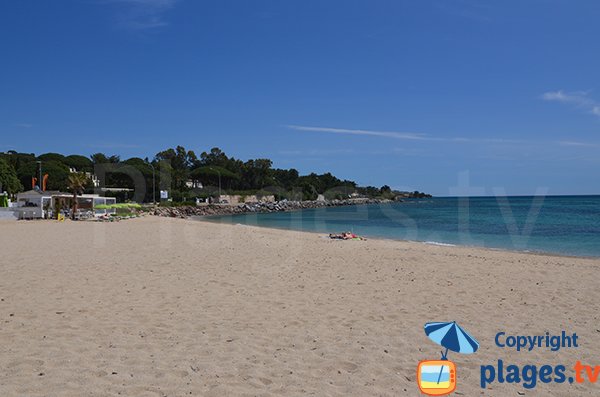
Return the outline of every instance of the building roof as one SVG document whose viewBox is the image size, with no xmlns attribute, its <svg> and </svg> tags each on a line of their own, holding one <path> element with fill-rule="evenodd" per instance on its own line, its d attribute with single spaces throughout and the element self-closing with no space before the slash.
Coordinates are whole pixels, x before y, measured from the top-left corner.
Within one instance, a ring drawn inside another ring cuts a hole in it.
<svg viewBox="0 0 600 397">
<path fill-rule="evenodd" d="M 69 192 L 53 191 L 41 191 L 34 189 L 28 191 L 17 193 L 17 197 L 29 197 L 33 196 L 50 197 L 72 197 L 73 193 Z M 101 198 L 100 194 L 80 194 L 76 197 L 85 198 Z"/>
<path fill-rule="evenodd" d="M 17 196 L 21 195 L 26 196 L 30 196 L 36 194 L 42 196 L 53 196 L 51 195 L 63 194 L 59 191 L 41 191 L 33 189 L 28 191 L 17 193 Z"/>
</svg>

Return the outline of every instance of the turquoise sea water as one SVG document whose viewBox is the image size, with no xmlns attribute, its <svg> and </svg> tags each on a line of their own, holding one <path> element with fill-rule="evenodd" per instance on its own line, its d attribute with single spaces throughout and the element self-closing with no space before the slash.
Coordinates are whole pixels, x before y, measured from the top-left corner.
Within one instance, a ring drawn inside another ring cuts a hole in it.
<svg viewBox="0 0 600 397">
<path fill-rule="evenodd" d="M 520 197 L 495 197 L 441 198 L 410 200 L 400 203 L 322 208 L 280 213 L 247 214 L 230 216 L 212 217 L 213 221 L 328 233 L 349 231 L 369 237 L 410 240 L 442 244 L 463 245 L 526 251 L 554 253 L 567 255 L 600 257 L 600 196 L 526 196 Z"/>
</svg>

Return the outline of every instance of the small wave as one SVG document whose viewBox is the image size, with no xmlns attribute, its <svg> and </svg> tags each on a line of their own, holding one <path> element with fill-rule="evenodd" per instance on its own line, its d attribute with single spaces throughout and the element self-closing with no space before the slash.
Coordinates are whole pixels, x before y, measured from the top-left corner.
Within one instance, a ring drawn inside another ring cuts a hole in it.
<svg viewBox="0 0 600 397">
<path fill-rule="evenodd" d="M 446 243 L 431 241 L 425 241 L 424 244 L 426 244 L 440 246 L 455 247 L 456 245 L 454 244 Z"/>
</svg>

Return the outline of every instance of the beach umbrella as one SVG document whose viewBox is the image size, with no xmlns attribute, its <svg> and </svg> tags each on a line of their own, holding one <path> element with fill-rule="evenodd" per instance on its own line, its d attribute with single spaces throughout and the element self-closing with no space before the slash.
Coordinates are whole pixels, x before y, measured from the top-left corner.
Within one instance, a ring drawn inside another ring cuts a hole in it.
<svg viewBox="0 0 600 397">
<path fill-rule="evenodd" d="M 442 354 L 442 360 L 447 360 L 448 350 L 463 354 L 470 354 L 475 352 L 479 347 L 479 343 L 455 322 L 433 322 L 425 324 L 424 329 L 426 334 L 431 340 L 447 349 Z M 442 365 L 438 379 L 439 384 L 441 377 L 444 368 Z"/>
</svg>

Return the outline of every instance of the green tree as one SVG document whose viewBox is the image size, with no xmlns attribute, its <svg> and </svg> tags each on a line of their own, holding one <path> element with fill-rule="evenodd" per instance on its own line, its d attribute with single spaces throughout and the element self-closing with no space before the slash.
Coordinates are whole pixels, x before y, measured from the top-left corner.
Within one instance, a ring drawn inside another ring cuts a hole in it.
<svg viewBox="0 0 600 397">
<path fill-rule="evenodd" d="M 231 187 L 231 182 L 236 181 L 240 179 L 239 175 L 232 172 L 225 168 L 217 166 L 205 166 L 201 167 L 197 167 L 190 172 L 190 176 L 194 182 L 200 182 L 204 185 L 218 186 L 219 180 L 219 176 L 221 179 L 221 183 L 225 183 Z"/>
<path fill-rule="evenodd" d="M 16 172 L 14 168 L 4 159 L 0 157 L 0 192 L 5 191 L 12 195 L 22 190 L 23 190 L 23 186 L 19 180 Z"/>
<path fill-rule="evenodd" d="M 114 155 L 108 156 L 102 153 L 95 153 L 90 156 L 91 159 L 94 165 L 95 164 L 117 163 L 121 162 L 120 161 L 120 157 L 116 155 Z"/>
<path fill-rule="evenodd" d="M 47 190 L 65 190 L 67 187 L 68 177 L 70 173 L 69 168 L 63 163 L 55 161 L 50 161 L 46 162 L 42 162 L 42 174 L 48 174 L 48 181 Z M 24 164 L 17 170 L 17 175 L 22 184 L 28 189 L 31 188 L 32 177 L 39 178 L 39 166 L 35 160 Z"/>
<path fill-rule="evenodd" d="M 73 173 L 68 176 L 68 189 L 73 192 L 73 203 L 71 216 L 74 220 L 78 207 L 77 196 L 83 194 L 84 191 L 88 182 L 87 176 L 82 172 L 77 173 Z"/>
<path fill-rule="evenodd" d="M 143 176 L 146 186 L 145 201 L 152 200 L 152 166 L 154 166 L 157 190 L 170 190 L 172 198 L 184 200 L 208 193 L 195 191 L 187 187 L 188 180 L 198 181 L 206 185 L 217 186 L 219 173 L 224 187 L 230 190 L 254 192 L 260 190 L 275 192 L 280 197 L 293 197 L 288 193 L 301 190 L 305 199 L 315 199 L 318 194 L 324 194 L 329 198 L 344 198 L 355 191 L 367 197 L 392 197 L 396 194 L 386 184 L 380 189 L 372 186 L 358 187 L 354 181 L 340 179 L 330 173 L 319 174 L 313 173 L 301 176 L 296 169 L 274 169 L 272 161 L 268 159 L 252 159 L 244 161 L 228 156 L 220 148 L 215 147 L 197 157 L 194 151 L 178 146 L 158 152 L 152 161 L 136 157 L 121 161 L 119 156 L 96 153 L 87 158 L 81 155 L 73 154 L 66 157 L 58 153 L 46 153 L 37 157 L 32 153 L 21 153 L 10 151 L 0 154 L 0 156 L 16 174 L 19 184 L 18 189 L 31 186 L 32 177 L 39 178 L 37 161 L 42 160 L 42 174 L 49 174 L 48 190 L 66 190 L 69 184 L 70 168 L 85 172 L 95 172 L 103 186 L 136 188 L 130 167 L 137 169 Z M 415 192 L 410 195 L 416 197 L 429 197 L 425 193 Z M 102 169 L 98 166 L 109 164 Z M 4 174 L 8 174 L 4 166 Z"/>
<path fill-rule="evenodd" d="M 135 168 L 143 175 L 145 182 L 146 187 L 146 191 L 144 197 L 144 201 L 152 201 L 153 187 L 153 182 L 152 178 L 153 172 L 151 165 L 148 161 L 148 159 L 142 159 L 138 157 L 134 157 L 124 161 L 123 164 L 129 165 Z M 131 179 L 132 178 L 127 177 L 127 181 L 124 181 L 117 186 L 135 188 Z M 159 176 L 157 165 L 153 165 L 155 166 L 155 177 L 158 178 Z"/>
<path fill-rule="evenodd" d="M 62 162 L 64 163 L 65 156 L 61 154 L 57 153 L 46 153 L 38 156 L 38 160 L 45 162 L 53 161 L 58 162 Z"/>
<path fill-rule="evenodd" d="M 372 198 L 377 197 L 379 196 L 381 191 L 377 188 L 373 186 L 367 186 L 365 187 L 361 187 L 357 188 L 357 192 L 362 195 Z"/>
<path fill-rule="evenodd" d="M 15 151 L 9 151 L 5 153 L 0 153 L 0 157 L 3 158 L 18 172 L 18 169 L 25 164 L 31 162 L 33 162 L 37 159 L 33 153 L 19 153 Z"/>
<path fill-rule="evenodd" d="M 260 189 L 271 184 L 271 173 L 272 161 L 268 159 L 256 159 L 250 160 L 243 164 L 242 171 L 242 176 L 243 188 L 248 189 Z"/>
<path fill-rule="evenodd" d="M 182 146 L 178 146 L 174 149 L 171 148 L 156 154 L 155 160 L 159 162 L 167 162 L 171 167 L 171 178 L 172 186 L 175 190 L 186 191 L 187 189 L 186 185 L 189 175 L 190 168 L 199 163 L 197 157 L 193 151 L 188 151 Z"/>
<path fill-rule="evenodd" d="M 226 155 L 222 150 L 214 146 L 209 153 L 205 152 L 201 153 L 200 159 L 199 161 L 200 165 L 205 166 L 214 166 L 225 167 L 229 164 L 229 159 Z"/>
<path fill-rule="evenodd" d="M 67 166 L 74 168 L 78 171 L 83 172 L 92 172 L 94 164 L 90 159 L 84 156 L 80 155 L 70 155 L 65 157 L 63 161 Z"/>
<path fill-rule="evenodd" d="M 295 169 L 272 169 L 272 177 L 274 180 L 274 185 L 283 187 L 284 189 L 289 190 L 293 188 L 296 184 L 299 177 L 299 172 Z"/>
</svg>

